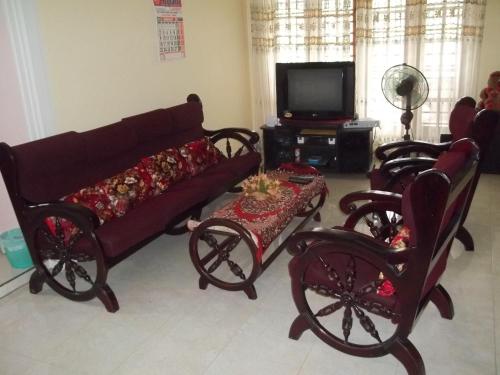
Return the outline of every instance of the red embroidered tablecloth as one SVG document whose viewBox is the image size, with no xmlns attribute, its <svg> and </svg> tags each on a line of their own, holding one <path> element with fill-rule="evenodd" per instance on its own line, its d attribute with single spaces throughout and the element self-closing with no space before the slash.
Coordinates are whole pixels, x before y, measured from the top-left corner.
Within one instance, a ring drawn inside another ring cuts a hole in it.
<svg viewBox="0 0 500 375">
<path fill-rule="evenodd" d="M 327 190 L 324 177 L 320 175 L 315 175 L 313 181 L 305 185 L 293 183 L 288 181 L 288 177 L 294 175 L 293 172 L 277 170 L 266 174 L 270 177 L 280 181 L 280 188 L 278 194 L 265 200 L 258 200 L 251 196 L 246 196 L 242 194 L 237 198 L 220 209 L 216 210 L 210 217 L 228 219 L 238 223 L 251 232 L 257 240 L 257 245 L 258 249 L 257 258 L 260 260 L 264 252 L 275 238 L 281 233 L 294 217 L 306 208 L 311 199 Z"/>
</svg>

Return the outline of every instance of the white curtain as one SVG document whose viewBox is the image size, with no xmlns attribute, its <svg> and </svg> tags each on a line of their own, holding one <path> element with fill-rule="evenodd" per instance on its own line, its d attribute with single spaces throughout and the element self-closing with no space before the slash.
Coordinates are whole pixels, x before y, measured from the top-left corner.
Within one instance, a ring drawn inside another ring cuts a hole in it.
<svg viewBox="0 0 500 375">
<path fill-rule="evenodd" d="M 361 117 L 371 117 L 381 121 L 381 128 L 377 133 L 380 142 L 400 139 L 404 130 L 399 121 L 402 111 L 388 103 L 381 92 L 381 80 L 384 73 L 390 67 L 404 62 L 419 69 L 428 80 L 430 90 L 428 99 L 422 107 L 414 112 L 412 124 L 412 134 L 415 139 L 437 141 L 440 134 L 448 132 L 448 117 L 455 100 L 465 95 L 476 97 L 479 52 L 484 22 L 485 0 L 355 0 L 312 0 L 251 0 L 252 54 L 252 65 L 254 80 L 255 119 L 262 124 L 268 115 L 275 115 L 275 82 L 274 71 L 276 62 L 331 61 L 356 60 L 356 110 Z"/>
</svg>

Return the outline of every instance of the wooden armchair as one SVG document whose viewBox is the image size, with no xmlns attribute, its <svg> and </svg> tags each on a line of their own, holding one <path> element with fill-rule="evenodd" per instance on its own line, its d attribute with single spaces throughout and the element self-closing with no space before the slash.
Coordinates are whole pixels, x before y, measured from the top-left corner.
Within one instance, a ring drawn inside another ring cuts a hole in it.
<svg viewBox="0 0 500 375">
<path fill-rule="evenodd" d="M 370 189 L 401 193 L 409 183 L 414 180 L 417 174 L 432 167 L 441 153 L 449 150 L 452 142 L 436 144 L 409 141 L 396 143 L 393 145 L 400 145 L 391 152 L 387 152 L 390 145 L 384 145 L 377 149 L 376 154 L 382 161 L 381 167 L 371 170 L 370 175 Z M 462 98 L 456 105 L 450 116 L 450 128 L 454 142 L 465 137 L 469 137 L 475 141 L 480 150 L 479 163 L 472 186 L 472 197 L 479 180 L 481 169 L 481 164 L 498 125 L 500 118 L 500 112 L 489 110 L 483 110 L 477 113 L 473 105 L 473 98 Z M 474 242 L 472 237 L 465 227 L 461 226 L 457 233 L 457 237 L 464 245 L 466 250 L 474 251 Z M 415 152 L 419 153 L 419 157 L 401 157 Z M 469 201 L 464 213 L 463 222 L 466 219 L 470 203 Z M 348 214 L 350 207 L 346 206 L 343 211 Z"/>
<path fill-rule="evenodd" d="M 477 112 L 475 108 L 476 104 L 475 100 L 470 97 L 462 97 L 455 105 L 450 115 L 449 126 L 451 140 L 447 142 L 437 143 L 437 144 L 428 142 L 411 140 L 407 141 L 389 142 L 378 147 L 375 151 L 375 155 L 381 162 L 381 166 L 390 161 L 401 157 L 405 157 L 413 153 L 422 156 L 427 156 L 432 158 L 436 158 L 444 151 L 448 150 L 452 143 L 463 138 L 472 137 L 473 120 Z"/>
<path fill-rule="evenodd" d="M 423 172 L 405 189 L 402 195 L 388 192 L 363 192 L 359 195 L 351 194 L 351 200 L 368 198 L 370 202 L 361 206 L 348 217 L 344 226 L 296 233 L 289 242 L 288 251 L 294 256 L 289 265 L 293 298 L 299 314 L 291 326 L 289 337 L 297 340 L 305 330 L 309 329 L 325 343 L 347 354 L 365 357 L 375 357 L 392 354 L 400 361 L 410 375 L 425 375 L 425 368 L 421 355 L 408 339 L 419 317 L 429 301 L 435 304 L 443 318 L 452 319 L 454 313 L 452 299 L 438 281 L 445 270 L 451 243 L 460 225 L 474 180 L 479 154 L 478 147 L 470 140 L 464 139 L 453 144 L 449 152 L 441 155 L 435 168 Z M 354 231 L 357 224 L 369 212 L 376 213 L 387 210 L 399 213 L 402 232 L 410 232 L 403 247 L 394 248 L 394 244 Z"/>
</svg>

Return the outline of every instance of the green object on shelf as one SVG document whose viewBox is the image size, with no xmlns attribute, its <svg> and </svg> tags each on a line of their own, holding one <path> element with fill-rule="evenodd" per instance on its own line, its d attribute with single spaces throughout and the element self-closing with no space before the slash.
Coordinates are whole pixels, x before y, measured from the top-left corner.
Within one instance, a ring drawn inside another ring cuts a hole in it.
<svg viewBox="0 0 500 375">
<path fill-rule="evenodd" d="M 13 268 L 21 269 L 30 267 L 34 266 L 31 258 L 25 241 L 22 233 L 19 228 L 16 228 L 5 232 L 0 235 L 0 242 L 2 247 L 9 262 Z"/>
</svg>

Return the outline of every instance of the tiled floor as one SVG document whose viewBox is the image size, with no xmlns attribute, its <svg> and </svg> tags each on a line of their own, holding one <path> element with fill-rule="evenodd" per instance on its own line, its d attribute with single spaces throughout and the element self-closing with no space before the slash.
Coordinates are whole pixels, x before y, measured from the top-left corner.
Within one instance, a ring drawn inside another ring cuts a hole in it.
<svg viewBox="0 0 500 375">
<path fill-rule="evenodd" d="M 204 292 L 197 287 L 197 275 L 191 264 L 187 251 L 188 236 L 171 237 L 163 236 L 112 270 L 109 275 L 109 283 L 118 297 L 121 308 L 116 314 L 108 314 L 97 300 L 79 304 L 65 300 L 46 287 L 40 295 L 33 295 L 24 287 L 0 300 L 0 371 L 1 375 L 86 374 L 204 374 L 208 375 L 281 374 L 319 375 L 324 374 L 405 374 L 403 367 L 391 356 L 374 359 L 352 357 L 331 349 L 307 331 L 299 341 L 287 339 L 288 329 L 297 313 L 291 298 L 287 264 L 290 258 L 285 251 L 256 283 L 258 299 L 252 302 L 242 293 L 230 293 L 210 287 Z M 429 304 L 410 338 L 422 354 L 428 374 L 495 374 L 500 355 L 500 204 L 500 176 L 483 175 L 466 224 L 476 240 L 476 253 L 465 253 L 459 243 L 454 246 L 443 282 L 455 302 L 456 317 L 451 321 L 441 319 L 436 309 Z M 335 204 L 343 194 L 368 186 L 364 176 L 340 175 L 329 179 L 330 195 L 323 211 L 323 226 L 341 224 L 343 218 Z"/>
</svg>

